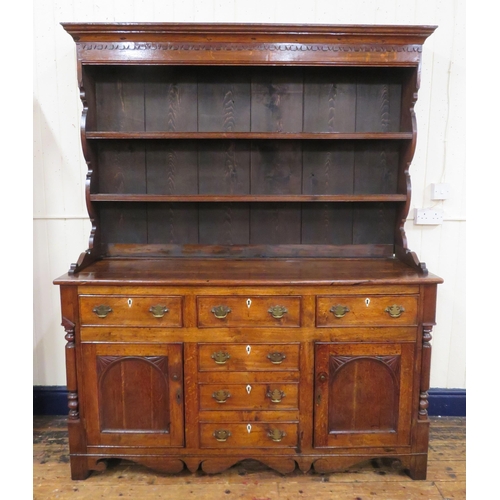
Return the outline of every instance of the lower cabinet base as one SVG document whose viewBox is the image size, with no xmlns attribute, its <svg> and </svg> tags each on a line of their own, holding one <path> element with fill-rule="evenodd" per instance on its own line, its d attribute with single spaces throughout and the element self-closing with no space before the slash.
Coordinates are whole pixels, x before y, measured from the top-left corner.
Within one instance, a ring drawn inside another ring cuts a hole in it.
<svg viewBox="0 0 500 500">
<path fill-rule="evenodd" d="M 306 472 L 333 473 L 375 459 L 398 463 L 414 479 L 425 479 L 429 433 L 428 406 L 431 331 L 434 320 L 435 285 L 385 284 L 338 288 L 322 286 L 142 287 L 62 286 L 63 324 L 66 332 L 69 443 L 72 479 L 86 479 L 92 470 L 103 471 L 110 461 L 129 460 L 161 472 L 175 474 L 186 470 L 214 475 L 250 458 L 282 474 Z"/>
<path fill-rule="evenodd" d="M 93 470 L 101 472 L 107 469 L 109 462 L 119 459 L 130 460 L 159 472 L 175 474 L 187 469 L 193 473 L 200 469 L 207 474 L 214 474 L 221 473 L 240 462 L 249 459 L 258 461 L 282 474 L 288 474 L 294 472 L 297 468 L 304 473 L 311 471 L 318 473 L 327 473 L 340 472 L 363 462 L 379 458 L 390 461 L 392 466 L 396 470 L 404 469 L 413 480 L 425 480 L 427 468 L 427 455 L 423 454 L 374 456 L 370 455 L 300 456 L 280 455 L 257 455 L 207 456 L 187 456 L 177 457 L 158 455 L 130 455 L 118 456 L 70 455 L 71 474 L 72 480 L 85 480 Z"/>
</svg>

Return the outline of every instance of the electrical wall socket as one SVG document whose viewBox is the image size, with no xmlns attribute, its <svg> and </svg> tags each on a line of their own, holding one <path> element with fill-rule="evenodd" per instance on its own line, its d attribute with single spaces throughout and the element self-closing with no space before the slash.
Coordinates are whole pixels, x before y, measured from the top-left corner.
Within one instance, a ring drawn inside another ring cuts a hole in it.
<svg viewBox="0 0 500 500">
<path fill-rule="evenodd" d="M 451 189 L 451 185 L 448 183 L 434 183 L 432 184 L 431 185 L 431 199 L 434 200 L 444 200 L 449 198 Z"/>
<path fill-rule="evenodd" d="M 415 208 L 414 217 L 414 224 L 421 225 L 438 225 L 443 223 L 443 210 L 438 208 L 425 208 L 427 209 L 419 208 Z"/>
</svg>

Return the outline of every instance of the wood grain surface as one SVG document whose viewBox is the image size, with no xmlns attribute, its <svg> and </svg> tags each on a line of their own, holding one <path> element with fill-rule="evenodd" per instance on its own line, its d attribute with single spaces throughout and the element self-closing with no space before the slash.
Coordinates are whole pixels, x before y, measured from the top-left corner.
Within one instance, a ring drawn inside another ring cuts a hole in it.
<svg viewBox="0 0 500 500">
<path fill-rule="evenodd" d="M 115 460 L 105 471 L 95 472 L 85 481 L 74 481 L 70 480 L 66 416 L 35 416 L 34 421 L 33 454 L 33 500 L 64 499 L 70 498 L 75 500 L 103 498 L 110 499 L 129 498 L 145 500 L 151 498 L 208 500 L 213 499 L 280 499 L 343 500 L 380 498 L 397 500 L 420 499 L 438 500 L 466 498 L 466 419 L 450 417 L 444 418 L 432 417 L 430 425 L 430 443 L 427 481 L 414 481 L 406 475 L 402 469 L 388 460 L 374 459 L 351 467 L 347 472 L 322 474 L 310 471 L 303 473 L 299 468 L 285 476 L 254 460 L 247 460 L 233 464 L 225 473 L 213 475 L 207 474 L 201 470 L 193 473 L 186 469 L 180 472 L 168 474 L 156 472 L 131 462 Z"/>
</svg>

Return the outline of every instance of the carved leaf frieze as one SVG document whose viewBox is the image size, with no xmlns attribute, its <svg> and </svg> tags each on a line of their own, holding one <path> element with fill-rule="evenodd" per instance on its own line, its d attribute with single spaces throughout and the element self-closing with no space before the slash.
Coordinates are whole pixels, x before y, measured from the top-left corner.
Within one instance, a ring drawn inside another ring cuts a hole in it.
<svg viewBox="0 0 500 500">
<path fill-rule="evenodd" d="M 203 44 L 201 43 L 167 43 L 145 42 L 118 42 L 88 43 L 78 43 L 80 50 L 87 51 L 93 50 L 120 51 L 141 51 L 145 50 L 172 51 L 207 51 L 212 52 L 219 51 L 224 52 L 247 51 L 259 51 L 302 52 L 347 52 L 376 53 L 395 52 L 422 53 L 422 45 L 395 45 L 373 44 L 360 45 L 354 44 L 311 44 L 269 43 L 259 44 L 237 43 L 230 44 L 222 43 Z"/>
</svg>

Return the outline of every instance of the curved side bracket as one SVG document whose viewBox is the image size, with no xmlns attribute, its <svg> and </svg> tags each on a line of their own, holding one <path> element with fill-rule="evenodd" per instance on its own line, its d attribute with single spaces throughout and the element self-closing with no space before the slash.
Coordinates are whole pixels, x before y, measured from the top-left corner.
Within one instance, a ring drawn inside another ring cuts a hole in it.
<svg viewBox="0 0 500 500">
<path fill-rule="evenodd" d="M 410 208 L 411 196 L 411 182 L 409 169 L 415 153 L 417 136 L 417 128 L 416 117 L 414 109 L 418 98 L 418 92 L 420 84 L 420 63 L 411 76 L 405 87 L 407 89 L 402 97 L 403 102 L 408 103 L 409 112 L 407 116 L 402 118 L 402 127 L 411 129 L 412 133 L 412 140 L 402 154 L 401 160 L 401 164 L 404 168 L 400 170 L 400 174 L 398 180 L 398 192 L 403 192 L 407 194 L 406 202 L 400 208 L 396 219 L 394 253 L 397 259 L 415 269 L 424 276 L 428 275 L 428 271 L 426 265 L 418 259 L 416 253 L 411 251 L 408 246 L 404 225 Z"/>
<path fill-rule="evenodd" d="M 87 166 L 87 171 L 85 183 L 85 194 L 87 210 L 91 224 L 91 230 L 89 238 L 89 246 L 87 250 L 80 255 L 76 263 L 71 264 L 68 274 L 75 274 L 102 257 L 101 252 L 97 249 L 101 249 L 98 226 L 97 214 L 90 199 L 91 187 L 93 185 L 95 174 L 93 165 L 98 165 L 93 157 L 93 153 L 87 141 L 86 136 L 87 122 L 93 118 L 89 116 L 89 108 L 88 101 L 95 99 L 93 91 L 93 85 L 88 74 L 83 72 L 82 64 L 79 61 L 77 70 L 78 74 L 79 89 L 80 97 L 83 107 L 80 123 L 80 130 L 82 150 Z"/>
</svg>

